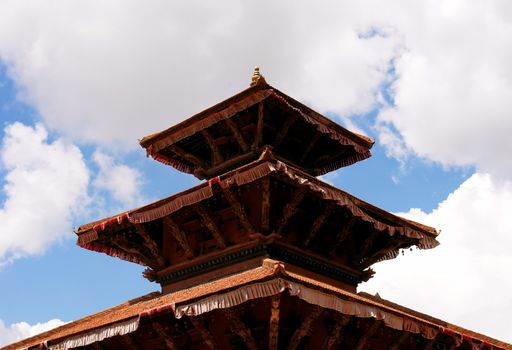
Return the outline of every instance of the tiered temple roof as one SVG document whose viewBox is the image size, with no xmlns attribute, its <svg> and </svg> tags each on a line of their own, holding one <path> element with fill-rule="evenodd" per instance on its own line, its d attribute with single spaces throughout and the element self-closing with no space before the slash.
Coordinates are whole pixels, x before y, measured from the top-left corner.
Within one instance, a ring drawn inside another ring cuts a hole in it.
<svg viewBox="0 0 512 350">
<path fill-rule="evenodd" d="M 206 181 L 186 191 L 139 208 L 81 226 L 76 231 L 79 246 L 147 266 L 144 277 L 161 285 L 161 290 L 6 347 L 6 349 L 119 349 L 338 349 L 376 350 L 407 349 L 512 349 L 512 346 L 364 293 L 356 293 L 357 285 L 373 276 L 372 263 L 397 257 L 399 250 L 414 246 L 427 250 L 438 245 L 436 229 L 391 214 L 322 181 L 317 176 L 369 157 L 373 141 L 345 129 L 269 85 L 256 70 L 249 88 L 169 129 L 143 138 L 140 143 L 153 158 Z"/>
</svg>

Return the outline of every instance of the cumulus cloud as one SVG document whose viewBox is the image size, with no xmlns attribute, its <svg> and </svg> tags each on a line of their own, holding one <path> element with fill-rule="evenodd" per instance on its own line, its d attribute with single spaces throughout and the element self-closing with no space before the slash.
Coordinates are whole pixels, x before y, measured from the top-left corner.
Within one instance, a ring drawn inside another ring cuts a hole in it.
<svg viewBox="0 0 512 350">
<path fill-rule="evenodd" d="M 396 78 L 391 87 L 391 94 L 394 99 L 394 104 L 380 113 L 380 141 L 389 146 L 391 152 L 403 156 L 404 152 L 414 153 L 423 157 L 440 162 L 445 165 L 475 165 L 481 172 L 489 172 L 504 178 L 512 179 L 512 162 L 505 161 L 512 151 L 512 142 L 509 134 L 512 128 L 512 15 L 511 3 L 502 1 L 430 1 L 412 4 L 399 9 L 391 5 L 389 16 L 398 32 L 402 35 L 405 49 L 394 61 Z M 398 134 L 390 135 L 386 126 L 391 124 L 398 130 Z"/>
<path fill-rule="evenodd" d="M 57 1 L 52 4 L 17 0 L 4 2 L 0 16 L 0 56 L 9 66 L 9 73 L 21 88 L 21 97 L 37 108 L 49 126 L 78 139 L 112 145 L 120 143 L 134 145 L 137 138 L 171 125 L 248 86 L 253 66 L 260 65 L 269 82 L 298 98 L 306 100 L 323 111 L 333 112 L 345 117 L 370 110 L 375 104 L 380 86 L 400 45 L 400 37 L 388 26 L 373 27 L 364 11 L 369 2 L 323 3 L 300 2 L 291 7 L 285 2 L 242 3 L 235 1 L 190 4 L 156 1 L 149 8 L 144 1 L 76 2 Z"/>
<path fill-rule="evenodd" d="M 41 253 L 51 244 L 70 234 L 72 215 L 87 203 L 87 187 L 89 180 L 89 173 L 79 149 L 61 139 L 49 141 L 47 131 L 40 123 L 33 128 L 19 123 L 14 123 L 5 128 L 3 142 L 0 152 L 0 160 L 6 172 L 4 190 L 6 200 L 0 210 L 0 265 L 17 258 Z"/>
<path fill-rule="evenodd" d="M 131 207 L 142 202 L 143 197 L 140 192 L 141 184 L 141 173 L 136 169 L 123 164 L 119 164 L 110 156 L 97 150 L 93 155 L 93 160 L 99 168 L 99 170 L 93 182 L 93 186 L 97 189 L 106 191 L 118 202 L 124 204 L 122 206 Z"/>
<path fill-rule="evenodd" d="M 11 324 L 10 326 L 6 326 L 0 318 L 0 346 L 7 345 L 15 342 L 19 340 L 27 338 L 52 329 L 60 326 L 66 323 L 58 319 L 53 319 L 48 321 L 44 323 L 39 323 L 31 325 L 26 322 L 22 322 Z"/>
<path fill-rule="evenodd" d="M 477 173 L 467 180 L 432 212 L 426 213 L 418 209 L 412 209 L 408 212 L 398 214 L 443 229 L 439 238 L 441 245 L 432 250 L 408 252 L 394 260 L 375 265 L 376 274 L 374 278 L 362 286 L 362 290 L 379 293 L 383 297 L 451 322 L 505 341 L 512 341 L 512 328 L 507 311 L 512 310 L 512 279 L 510 279 L 510 268 L 512 261 L 509 248 L 512 244 L 510 214 L 512 210 L 512 183 L 501 181 L 488 174 Z"/>
</svg>

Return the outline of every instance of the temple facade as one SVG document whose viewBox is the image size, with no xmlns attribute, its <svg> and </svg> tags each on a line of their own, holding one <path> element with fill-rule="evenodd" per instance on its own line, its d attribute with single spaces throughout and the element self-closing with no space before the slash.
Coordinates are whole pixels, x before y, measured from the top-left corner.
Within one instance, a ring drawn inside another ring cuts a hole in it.
<svg viewBox="0 0 512 350">
<path fill-rule="evenodd" d="M 431 249 L 438 245 L 436 229 L 391 214 L 322 181 L 318 176 L 369 158 L 373 140 L 351 132 L 269 85 L 256 68 L 249 88 L 166 130 L 145 137 L 139 142 L 150 157 L 203 180 L 200 184 L 183 192 L 136 209 L 81 226 L 76 231 L 80 247 L 146 266 L 143 277 L 162 286 L 160 290 L 5 347 L 9 349 L 269 349 L 354 349 L 359 350 L 512 349 L 510 345 L 365 293 L 357 293 L 357 285 L 373 277 L 372 265 L 380 261 L 397 258 L 400 250 L 412 247 Z"/>
</svg>

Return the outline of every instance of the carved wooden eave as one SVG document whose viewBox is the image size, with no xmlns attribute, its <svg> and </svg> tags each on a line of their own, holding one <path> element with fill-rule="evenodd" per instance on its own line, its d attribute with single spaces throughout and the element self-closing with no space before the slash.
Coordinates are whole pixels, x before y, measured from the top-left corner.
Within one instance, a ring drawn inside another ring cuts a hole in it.
<svg viewBox="0 0 512 350">
<path fill-rule="evenodd" d="M 213 349 L 367 349 L 377 350 L 398 349 L 410 350 L 449 349 L 511 350 L 512 346 L 485 336 L 401 307 L 377 297 L 352 293 L 289 271 L 287 266 L 277 261 L 266 259 L 259 267 L 234 275 L 226 276 L 216 281 L 173 293 L 165 294 L 154 293 L 62 326 L 4 348 L 4 350 L 23 349 L 33 350 L 37 349 L 62 350 L 74 348 L 87 349 L 115 349 L 119 348 L 174 349 L 208 348 Z"/>
<path fill-rule="evenodd" d="M 173 283 L 201 272 L 211 271 L 246 260 L 267 257 L 278 258 L 302 268 L 316 271 L 353 286 L 369 278 L 373 272 L 366 269 L 375 262 L 396 257 L 399 250 L 413 246 L 428 249 L 437 245 L 436 230 L 395 216 L 352 196 L 276 159 L 267 149 L 259 160 L 179 194 L 138 209 L 80 227 L 77 231 L 79 246 L 151 267 L 154 273 L 147 275 L 163 284 Z"/>
<path fill-rule="evenodd" d="M 318 176 L 369 157 L 373 141 L 364 136 L 351 132 L 269 85 L 263 81 L 212 107 L 164 131 L 142 138 L 139 143 L 146 149 L 148 155 L 181 171 L 193 174 L 201 179 L 214 177 L 258 158 L 265 146 L 270 146 L 278 157 L 314 176 Z"/>
</svg>

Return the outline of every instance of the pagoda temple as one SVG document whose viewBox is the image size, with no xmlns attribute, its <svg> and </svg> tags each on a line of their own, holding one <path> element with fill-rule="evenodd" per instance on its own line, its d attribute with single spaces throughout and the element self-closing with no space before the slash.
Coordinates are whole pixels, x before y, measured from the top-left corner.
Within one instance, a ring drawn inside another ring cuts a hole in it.
<svg viewBox="0 0 512 350">
<path fill-rule="evenodd" d="M 204 349 L 307 349 L 406 350 L 450 349 L 471 350 L 512 349 L 510 345 L 365 293 L 357 293 L 357 285 L 373 277 L 372 265 L 380 261 L 397 258 L 400 250 L 409 248 L 430 249 L 438 245 L 436 229 L 391 214 L 322 181 L 318 176 L 368 158 L 374 141 L 342 127 L 268 84 L 256 68 L 249 88 L 163 131 L 142 138 L 140 143 L 150 157 L 203 180 L 200 184 L 183 192 L 136 209 L 81 226 L 76 231 L 80 247 L 146 266 L 143 276 L 161 286 L 160 290 L 5 347 L 9 349 Z"/>
</svg>

